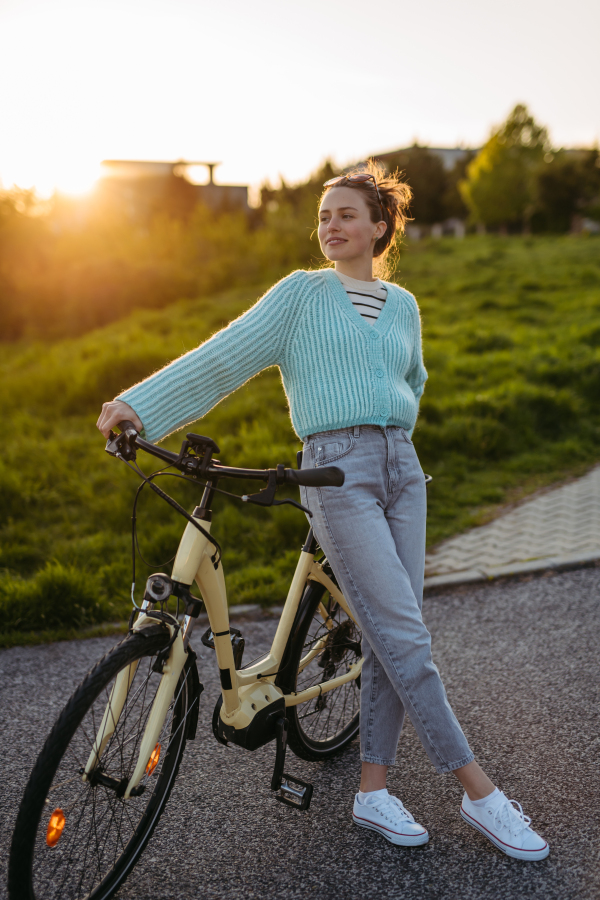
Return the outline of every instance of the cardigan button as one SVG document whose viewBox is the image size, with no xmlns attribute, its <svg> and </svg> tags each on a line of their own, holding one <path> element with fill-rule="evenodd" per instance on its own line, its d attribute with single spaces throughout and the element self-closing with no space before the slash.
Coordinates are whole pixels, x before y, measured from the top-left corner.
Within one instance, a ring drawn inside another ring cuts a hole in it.
<svg viewBox="0 0 600 900">
<path fill-rule="evenodd" d="M 377 377 L 384 377 L 384 373 L 383 370 L 379 369 L 376 372 Z"/>
<path fill-rule="evenodd" d="M 388 415 L 388 411 L 384 409 L 383 408 L 380 412 L 380 414 L 382 417 L 386 417 Z"/>
<path fill-rule="evenodd" d="M 377 333 L 373 333 L 371 336 L 372 340 L 376 340 L 375 341 L 379 339 L 379 335 Z"/>
</svg>

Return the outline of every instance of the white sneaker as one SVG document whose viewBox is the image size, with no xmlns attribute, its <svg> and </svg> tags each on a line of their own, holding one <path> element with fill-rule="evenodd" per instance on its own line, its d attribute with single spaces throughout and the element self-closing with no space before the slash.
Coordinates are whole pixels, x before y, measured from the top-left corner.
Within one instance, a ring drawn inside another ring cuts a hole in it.
<svg viewBox="0 0 600 900">
<path fill-rule="evenodd" d="M 378 832 L 393 844 L 403 846 L 415 846 L 427 843 L 429 839 L 428 831 L 421 825 L 415 822 L 414 818 L 397 798 L 389 795 L 372 798 L 367 798 L 366 802 L 361 803 L 356 794 L 353 811 L 353 820 L 355 824 Z"/>
<path fill-rule="evenodd" d="M 474 806 L 465 792 L 460 812 L 465 821 L 477 829 L 497 847 L 507 855 L 522 860 L 542 860 L 549 854 L 549 846 L 530 826 L 531 819 L 523 814 L 521 804 L 507 798 L 501 791 L 493 800 L 484 807 Z"/>
</svg>

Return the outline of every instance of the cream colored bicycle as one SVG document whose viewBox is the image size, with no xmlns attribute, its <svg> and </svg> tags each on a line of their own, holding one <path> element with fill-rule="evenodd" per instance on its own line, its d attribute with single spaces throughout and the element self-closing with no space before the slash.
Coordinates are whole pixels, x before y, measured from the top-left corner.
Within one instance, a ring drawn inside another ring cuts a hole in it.
<svg viewBox="0 0 600 900">
<path fill-rule="evenodd" d="M 313 786 L 284 773 L 287 744 L 301 759 L 318 760 L 334 756 L 356 736 L 359 726 L 361 634 L 344 597 L 310 530 L 302 550 L 269 653 L 242 667 L 244 640 L 239 630 L 230 626 L 220 546 L 211 534 L 211 502 L 222 478 L 251 479 L 266 482 L 265 489 L 239 499 L 265 506 L 297 502 L 274 498 L 278 485 L 342 486 L 345 476 L 338 468 L 249 470 L 227 467 L 212 458 L 219 449 L 212 439 L 189 433 L 178 455 L 141 439 L 130 422 L 123 422 L 120 435 L 111 434 L 106 450 L 132 467 L 147 485 L 188 519 L 170 575 L 159 573 L 148 578 L 142 606 L 134 605 L 128 635 L 92 669 L 68 701 L 40 753 L 24 793 L 13 837 L 9 868 L 9 900 L 99 900 L 110 897 L 127 878 L 144 849 L 168 800 L 187 741 L 195 738 L 202 689 L 190 640 L 203 604 L 210 624 L 201 642 L 215 651 L 222 692 L 213 714 L 213 733 L 218 742 L 235 744 L 250 751 L 274 740 L 276 751 L 271 786 L 278 801 L 307 810 Z M 143 449 L 204 488 L 201 501 L 191 515 L 154 483 L 160 472 L 145 476 L 136 462 L 136 450 Z M 202 599 L 191 593 L 195 580 Z"/>
</svg>

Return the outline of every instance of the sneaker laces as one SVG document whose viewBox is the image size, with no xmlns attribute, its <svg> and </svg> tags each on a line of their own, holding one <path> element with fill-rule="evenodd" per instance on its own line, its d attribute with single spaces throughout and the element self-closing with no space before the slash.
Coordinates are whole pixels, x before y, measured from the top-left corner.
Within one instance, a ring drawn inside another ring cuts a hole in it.
<svg viewBox="0 0 600 900">
<path fill-rule="evenodd" d="M 415 822 L 413 815 L 409 813 L 398 798 L 390 795 L 382 800 L 372 804 L 366 804 L 375 808 L 390 821 L 395 824 L 400 824 L 405 821 Z"/>
<path fill-rule="evenodd" d="M 531 818 L 525 815 L 521 806 L 517 801 L 505 798 L 494 811 L 494 823 L 499 831 L 503 826 L 508 828 L 509 832 L 518 837 L 531 823 Z"/>
</svg>

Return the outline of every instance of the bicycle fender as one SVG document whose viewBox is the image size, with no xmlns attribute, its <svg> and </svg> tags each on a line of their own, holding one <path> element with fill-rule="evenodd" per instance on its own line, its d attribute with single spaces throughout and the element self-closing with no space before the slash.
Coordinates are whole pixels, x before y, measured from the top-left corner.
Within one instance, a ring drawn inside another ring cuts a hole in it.
<svg viewBox="0 0 600 900">
<path fill-rule="evenodd" d="M 145 638 L 163 634 L 168 641 L 170 634 L 169 630 L 166 625 L 161 623 L 153 624 L 142 624 L 139 628 L 137 623 L 136 623 L 130 633 L 140 635 Z M 146 623 L 148 620 L 146 617 Z"/>
</svg>

